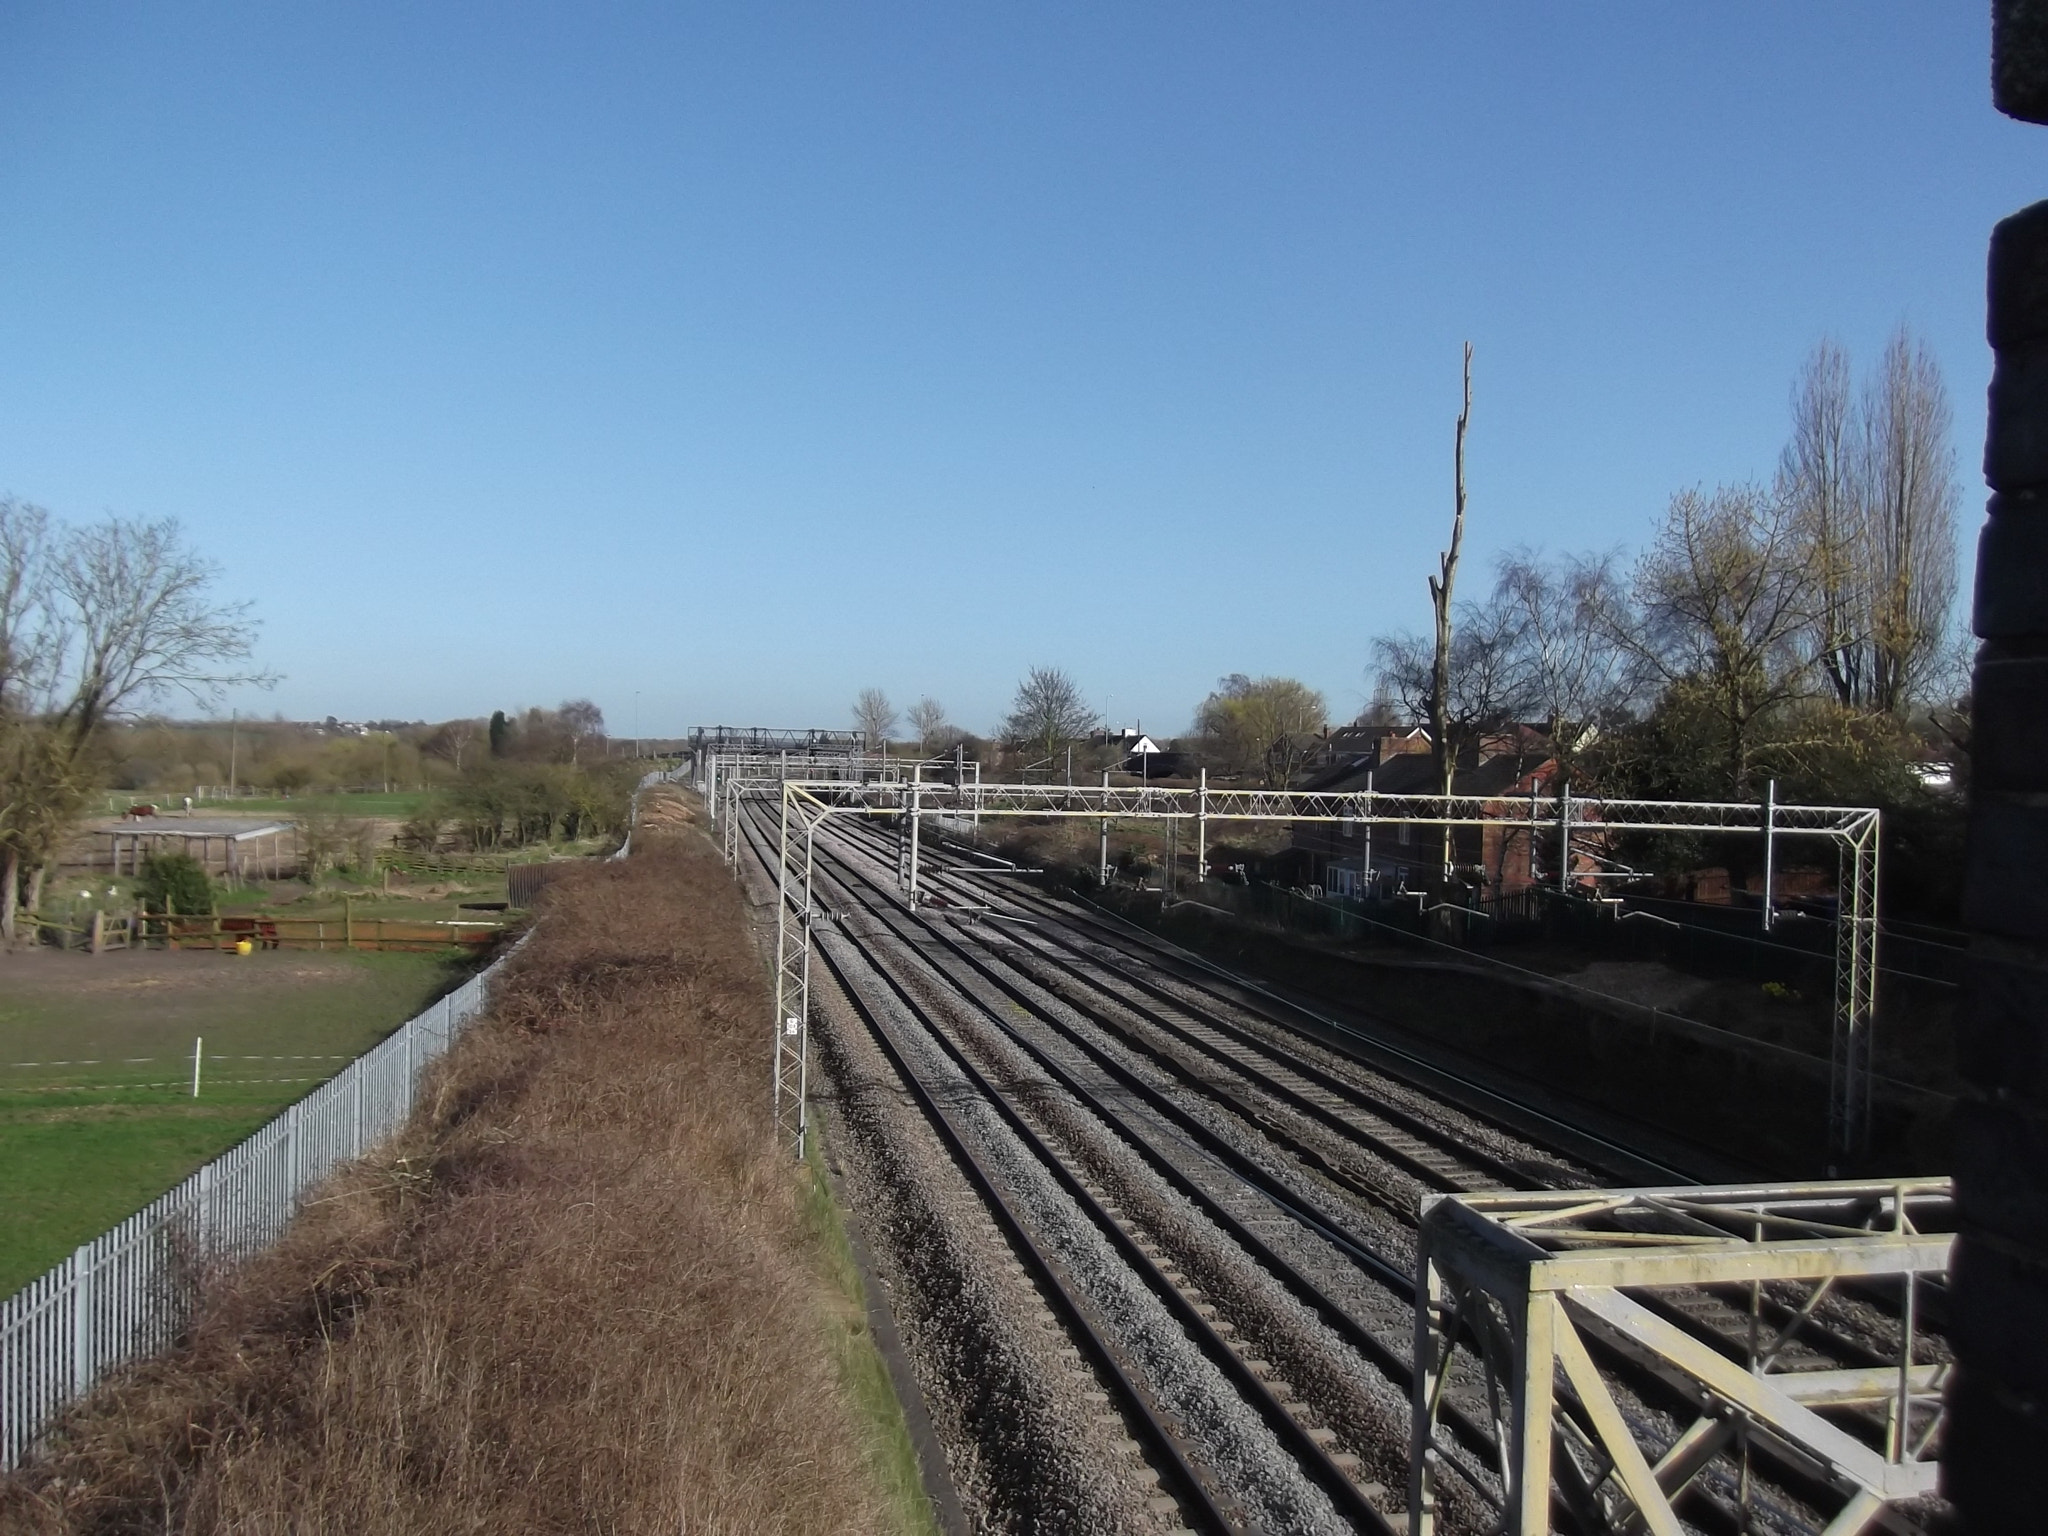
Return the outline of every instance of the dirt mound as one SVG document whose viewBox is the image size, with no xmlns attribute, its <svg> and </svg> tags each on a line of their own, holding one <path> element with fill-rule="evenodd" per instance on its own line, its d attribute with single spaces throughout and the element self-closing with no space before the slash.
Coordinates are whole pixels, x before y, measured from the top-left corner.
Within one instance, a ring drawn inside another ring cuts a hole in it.
<svg viewBox="0 0 2048 1536">
<path fill-rule="evenodd" d="M 652 785 L 640 795 L 637 828 L 655 832 L 677 832 L 699 823 L 698 799 L 673 785 Z"/>
</svg>

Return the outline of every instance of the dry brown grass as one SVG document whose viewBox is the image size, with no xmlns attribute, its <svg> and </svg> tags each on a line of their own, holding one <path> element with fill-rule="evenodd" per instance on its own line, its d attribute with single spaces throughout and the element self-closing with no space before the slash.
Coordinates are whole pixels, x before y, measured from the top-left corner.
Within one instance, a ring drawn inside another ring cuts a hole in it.
<svg viewBox="0 0 2048 1536">
<path fill-rule="evenodd" d="M 688 833 L 555 886 L 541 927 L 501 986 L 493 1018 L 476 1025 L 448 1060 L 429 1104 L 394 1145 L 333 1181 L 280 1247 L 214 1288 L 186 1347 L 94 1396 L 44 1463 L 0 1485 L 0 1529 L 25 1532 L 502 1533 L 527 1531 L 721 1533 L 886 1531 L 898 1523 L 877 1487 L 876 1448 L 846 1385 L 827 1242 L 807 1213 L 801 1172 L 769 1149 L 762 1021 L 769 1010 L 737 895 L 707 843 Z"/>
</svg>

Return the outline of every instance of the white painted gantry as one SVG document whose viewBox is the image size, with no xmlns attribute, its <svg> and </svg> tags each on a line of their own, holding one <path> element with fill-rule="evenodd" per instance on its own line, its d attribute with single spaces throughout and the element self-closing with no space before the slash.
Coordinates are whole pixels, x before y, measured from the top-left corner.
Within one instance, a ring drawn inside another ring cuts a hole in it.
<svg viewBox="0 0 2048 1536">
<path fill-rule="evenodd" d="M 1561 1507 L 1579 1531 L 1681 1536 L 1676 1506 L 1694 1480 L 1710 1476 L 1747 1530 L 1757 1459 L 1833 1489 L 1818 1512 L 1826 1536 L 1920 1529 L 1900 1505 L 1938 1490 L 1947 1354 L 1918 1324 L 1922 1293 L 1949 1271 L 1955 1207 L 1947 1179 L 1738 1187 L 1426 1196 L 1418 1243 L 1409 1499 L 1411 1536 L 1435 1536 L 1444 1473 L 1461 1470 L 1476 1497 L 1499 1504 L 1487 1529 L 1509 1536 L 1547 1536 Z M 1474 1477 L 1440 1427 L 1447 1393 L 1455 1390 L 1490 1414 L 1499 1461 Z M 1845 1366 L 1807 1341 L 1836 1306 L 1853 1315 L 1859 1345 L 1890 1362 Z M 1685 1406 L 1673 1420 L 1616 1394 L 1601 1361 L 1659 1378 Z"/>
<path fill-rule="evenodd" d="M 845 777 L 805 780 L 781 776 L 764 760 L 704 788 L 721 823 L 727 861 L 737 860 L 737 806 L 742 797 L 774 797 L 780 801 L 780 886 L 776 1011 L 778 1123 L 799 1139 L 804 1121 L 812 839 L 834 814 L 901 818 L 899 879 L 908 901 L 919 903 L 919 828 L 923 817 L 1088 818 L 1102 822 L 1137 819 L 1194 824 L 1199 870 L 1204 870 L 1211 822 L 1330 822 L 1370 828 L 1383 823 L 1452 827 L 1498 827 L 1557 838 L 1559 888 L 1598 876 L 1573 866 L 1573 849 L 1623 833 L 1703 832 L 1760 836 L 1768 872 L 1779 839 L 1817 839 L 1833 844 L 1839 860 L 1828 1137 L 1831 1158 L 1847 1162 L 1868 1148 L 1872 1079 L 1872 1028 L 1876 998 L 1880 813 L 1876 809 L 1737 802 L 1673 802 L 1572 796 L 1486 797 L 1241 789 L 1188 788 L 981 783 L 977 765 L 956 759 L 912 764 L 841 766 Z"/>
</svg>

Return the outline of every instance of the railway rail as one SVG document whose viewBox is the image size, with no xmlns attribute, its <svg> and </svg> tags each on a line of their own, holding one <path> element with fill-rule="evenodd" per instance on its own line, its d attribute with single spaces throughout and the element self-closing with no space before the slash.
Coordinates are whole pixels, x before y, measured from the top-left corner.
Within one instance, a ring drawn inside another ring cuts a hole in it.
<svg viewBox="0 0 2048 1536">
<path fill-rule="evenodd" d="M 1173 1514 L 1198 1530 L 1400 1530 L 1411 1371 L 1416 1209 L 1422 1194 L 1674 1181 L 1666 1168 L 1465 1081 L 1448 1097 L 1440 1067 L 1344 1046 L 1341 1026 L 1132 929 L 990 876 L 982 855 L 928 848 L 933 907 L 913 912 L 893 892 L 894 848 L 872 827 L 838 827 L 819 840 L 817 954 L 848 1008 L 893 1067 L 1159 1474 Z M 1689 1498 L 1688 1515 L 1703 1530 L 1818 1530 L 1827 1493 L 1797 1467 L 1763 1464 L 1760 1477 L 1711 1470 Z M 1477 1521 L 1502 1484 L 1503 1419 L 1488 1384 L 1469 1370 L 1453 1371 L 1442 1419 L 1454 1442 L 1446 1467 L 1464 1483 L 1443 1506 L 1453 1526 Z M 1882 1354 L 1861 1341 L 1887 1327 L 1882 1298 L 1835 1296 L 1809 1320 L 1800 1348 L 1845 1367 L 1875 1364 Z M 1708 1289 L 1685 1294 L 1666 1311 L 1694 1335 L 1733 1346 L 1756 1312 L 1783 1322 L 1792 1309 L 1759 1288 L 1745 1307 Z M 1673 1436 L 1684 1425 L 1668 1388 L 1610 1360 L 1630 1412 Z M 756 869 L 773 875 L 774 837 L 748 805 L 741 838 Z"/>
</svg>

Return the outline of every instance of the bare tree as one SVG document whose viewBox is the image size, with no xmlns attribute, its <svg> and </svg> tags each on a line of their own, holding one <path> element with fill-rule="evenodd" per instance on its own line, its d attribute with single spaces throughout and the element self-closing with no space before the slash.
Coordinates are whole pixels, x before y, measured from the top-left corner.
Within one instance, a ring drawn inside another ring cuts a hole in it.
<svg viewBox="0 0 2048 1536">
<path fill-rule="evenodd" d="M 1284 787 L 1293 779 L 1313 738 L 1327 723 L 1327 706 L 1323 695 L 1295 679 L 1278 677 L 1252 678 L 1240 673 L 1223 678 L 1197 711 L 1197 730 L 1211 741 L 1234 772 L 1258 772 L 1269 787 Z"/>
<path fill-rule="evenodd" d="M 1817 345 L 1794 389 L 1792 437 L 1781 460 L 1780 489 L 1796 508 L 1804 551 L 1815 584 L 1813 648 L 1837 701 L 1848 708 L 1902 714 L 1932 686 L 1943 668 L 1958 580 L 1954 554 L 1958 501 L 1949 402 L 1932 354 L 1903 328 L 1896 332 L 1858 400 L 1852 396 L 1848 355 L 1830 340 Z"/>
<path fill-rule="evenodd" d="M 1437 651 L 1430 640 L 1405 633 L 1374 638 L 1376 685 L 1412 719 L 1431 721 L 1433 744 L 1453 766 L 1478 743 L 1479 738 L 1516 718 L 1529 703 L 1520 613 L 1516 605 L 1497 596 L 1484 605 L 1460 604 L 1455 632 L 1439 687 Z M 1440 704 L 1440 726 L 1431 715 L 1432 704 Z"/>
<path fill-rule="evenodd" d="M 1097 720 L 1076 683 L 1060 669 L 1051 667 L 1033 667 L 1019 684 L 1010 713 L 1004 723 L 1004 732 L 1011 740 L 1038 749 L 1050 758 L 1062 743 L 1085 736 Z"/>
<path fill-rule="evenodd" d="M 1893 337 L 1866 392 L 1863 415 L 1867 520 L 1873 578 L 1870 607 L 1870 704 L 1894 715 L 1902 714 L 1939 666 L 1957 586 L 1955 547 L 1958 500 L 1954 452 L 1949 441 L 1951 413 L 1942 377 L 1930 351 L 1901 328 Z"/>
<path fill-rule="evenodd" d="M 1774 710 L 1806 693 L 1810 666 L 1804 649 L 1816 609 L 1814 579 L 1794 504 L 1752 485 L 1719 486 L 1709 496 L 1690 489 L 1675 496 L 1651 545 L 1639 559 L 1632 578 L 1636 610 L 1614 634 L 1665 686 L 1667 699 L 1690 694 L 1713 723 L 1724 761 L 1727 792 L 1739 796 L 1748 793 L 1752 760 Z"/>
<path fill-rule="evenodd" d="M 944 705 L 928 696 L 923 696 L 908 711 L 909 724 L 918 734 L 920 756 L 927 754 L 946 730 L 948 722 Z"/>
<path fill-rule="evenodd" d="M 1793 390 L 1793 433 L 1781 457 L 1780 493 L 1792 500 L 1815 581 L 1815 648 L 1828 683 L 1843 706 L 1861 706 L 1866 700 L 1868 682 L 1865 665 L 1870 585 L 1865 552 L 1867 541 L 1861 480 L 1862 448 L 1847 353 L 1836 341 L 1823 339 L 1810 355 Z"/>
<path fill-rule="evenodd" d="M 22 880 L 37 889 L 47 857 L 73 821 L 96 776 L 94 749 L 105 724 L 129 706 L 172 693 L 209 704 L 230 684 L 272 682 L 270 675 L 246 666 L 256 631 L 245 604 L 220 603 L 208 594 L 217 570 L 186 547 L 175 523 L 112 519 L 82 528 L 61 528 L 41 510 L 11 500 L 0 503 L 0 935 L 11 939 Z"/>
<path fill-rule="evenodd" d="M 852 715 L 857 727 L 864 735 L 869 750 L 874 750 L 889 739 L 898 722 L 898 715 L 882 689 L 870 687 L 860 691 L 852 707 Z"/>
<path fill-rule="evenodd" d="M 601 709 L 593 702 L 587 699 L 564 701 L 555 713 L 557 723 L 569 746 L 569 759 L 572 765 L 580 763 L 580 753 L 584 745 L 603 736 L 605 725 Z"/>
<path fill-rule="evenodd" d="M 31 714 L 41 704 L 44 678 L 61 638 L 60 616 L 51 607 L 52 563 L 50 519 L 45 509 L 10 498 L 0 498 L 0 719 Z"/>
<path fill-rule="evenodd" d="M 1629 650 L 1613 643 L 1615 616 L 1626 605 L 1612 556 L 1574 555 L 1551 561 L 1523 549 L 1504 558 L 1499 569 L 1492 606 L 1502 612 L 1491 622 L 1512 638 L 1498 686 L 1500 706 L 1514 706 L 1545 718 L 1561 776 L 1569 781 L 1596 736 L 1600 720 L 1628 704 L 1637 692 L 1636 668 Z"/>
<path fill-rule="evenodd" d="M 437 728 L 421 747 L 423 755 L 438 757 L 449 762 L 457 774 L 461 774 L 464 755 L 479 735 L 479 724 L 474 718 L 448 721 Z"/>
<path fill-rule="evenodd" d="M 1456 761 L 1450 745 L 1450 696 L 1453 640 L 1454 585 L 1461 549 L 1467 501 L 1464 465 L 1464 452 L 1470 412 L 1472 346 L 1468 341 L 1464 348 L 1463 377 L 1463 403 L 1455 426 L 1455 512 L 1449 548 L 1440 556 L 1439 572 L 1428 580 L 1435 621 L 1435 637 L 1430 686 L 1426 701 L 1431 730 L 1433 759 L 1440 793 L 1450 795 Z M 1448 873 L 1452 859 L 1452 832 L 1448 826 L 1442 829 L 1441 866 Z"/>
</svg>

